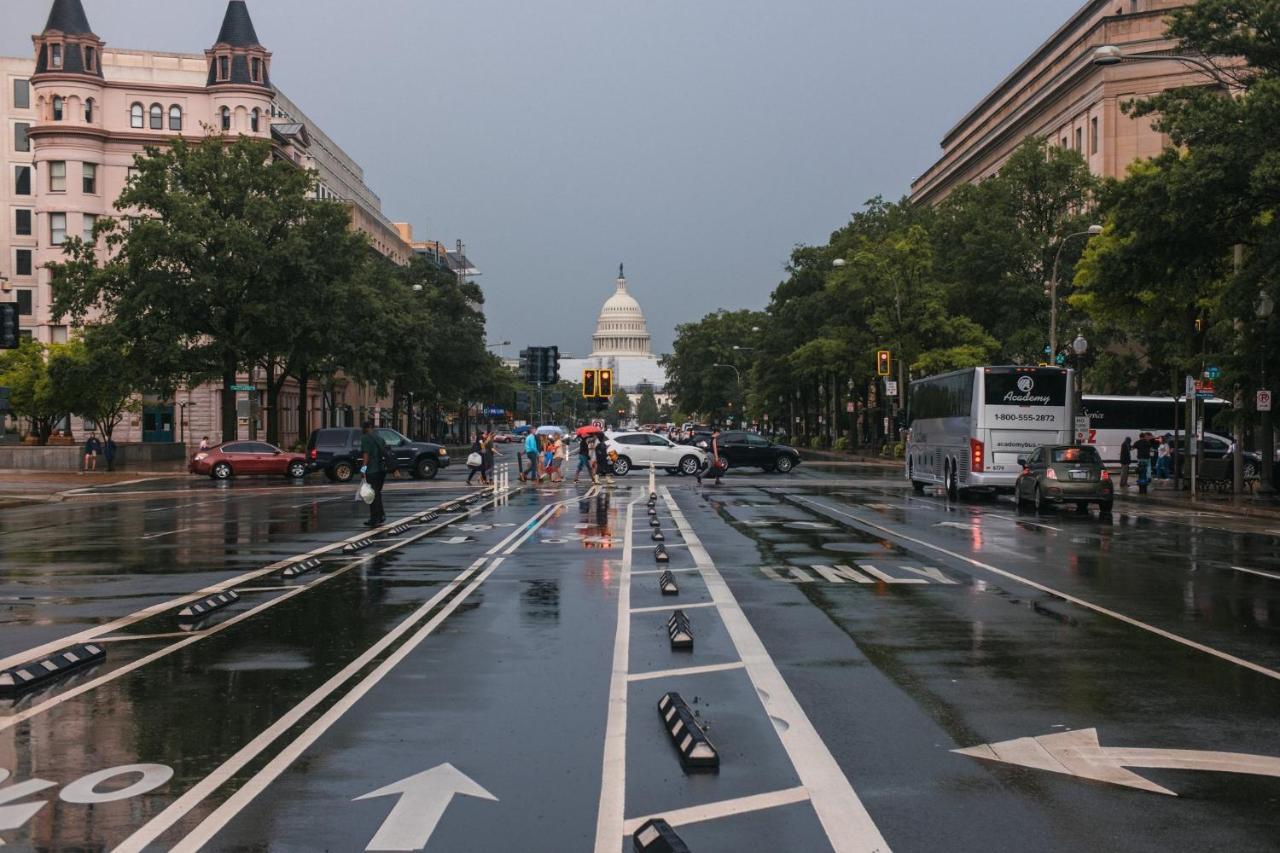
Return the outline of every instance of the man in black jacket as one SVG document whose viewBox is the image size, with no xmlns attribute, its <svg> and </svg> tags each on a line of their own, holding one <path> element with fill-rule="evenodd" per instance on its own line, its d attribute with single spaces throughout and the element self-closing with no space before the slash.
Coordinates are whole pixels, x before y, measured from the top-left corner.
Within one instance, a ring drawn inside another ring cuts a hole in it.
<svg viewBox="0 0 1280 853">
<path fill-rule="evenodd" d="M 1126 436 L 1120 448 L 1119 454 L 1120 470 L 1120 490 L 1122 493 L 1127 492 L 1127 487 L 1132 459 L 1132 437 Z"/>
</svg>

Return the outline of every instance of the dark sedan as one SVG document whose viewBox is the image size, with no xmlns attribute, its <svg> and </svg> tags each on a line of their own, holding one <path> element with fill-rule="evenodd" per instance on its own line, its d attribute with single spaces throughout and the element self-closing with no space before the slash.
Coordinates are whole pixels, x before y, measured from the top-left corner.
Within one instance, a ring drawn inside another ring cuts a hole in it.
<svg viewBox="0 0 1280 853">
<path fill-rule="evenodd" d="M 789 473 L 801 461 L 798 452 L 789 446 L 778 444 L 758 434 L 739 430 L 721 432 L 718 442 L 721 457 L 728 463 L 729 467 L 758 467 L 767 472 Z"/>
<path fill-rule="evenodd" d="M 1113 505 L 1113 484 L 1097 450 L 1091 446 L 1041 446 L 1028 457 L 1018 458 L 1023 470 L 1015 482 L 1015 497 L 1019 506 L 1031 502 L 1039 513 L 1054 504 L 1074 502 L 1080 511 L 1087 512 L 1090 503 L 1096 503 L 1103 514 L 1110 513 Z"/>
</svg>

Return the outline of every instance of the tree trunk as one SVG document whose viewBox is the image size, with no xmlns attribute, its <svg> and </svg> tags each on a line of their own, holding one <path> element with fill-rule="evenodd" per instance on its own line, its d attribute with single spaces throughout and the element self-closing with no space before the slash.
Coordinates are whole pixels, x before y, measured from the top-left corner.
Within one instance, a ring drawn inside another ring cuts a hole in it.
<svg viewBox="0 0 1280 853">
<path fill-rule="evenodd" d="M 233 357 L 224 358 L 222 381 L 224 386 L 221 392 L 221 410 L 222 438 L 223 442 L 233 441 L 238 438 L 238 421 L 236 405 L 236 393 L 233 389 L 237 379 L 237 366 Z"/>
<path fill-rule="evenodd" d="M 277 366 L 274 359 L 267 359 L 265 365 L 267 392 L 267 442 L 280 447 L 279 416 L 279 396 L 280 388 L 284 380 L 284 375 L 277 380 L 276 373 Z"/>
<path fill-rule="evenodd" d="M 299 442 L 308 442 L 310 431 L 308 421 L 309 410 L 308 391 L 309 377 L 307 372 L 304 368 L 298 372 L 297 378 L 299 389 L 299 397 L 297 409 L 298 437 Z"/>
</svg>

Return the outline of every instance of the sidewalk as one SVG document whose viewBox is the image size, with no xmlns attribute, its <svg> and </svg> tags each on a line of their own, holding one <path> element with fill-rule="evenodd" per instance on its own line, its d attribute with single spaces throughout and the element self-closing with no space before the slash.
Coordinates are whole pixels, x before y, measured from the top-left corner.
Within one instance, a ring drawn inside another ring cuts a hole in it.
<svg viewBox="0 0 1280 853">
<path fill-rule="evenodd" d="M 1188 492 L 1166 487 L 1152 487 L 1145 496 L 1138 494 L 1137 487 L 1132 484 L 1126 494 L 1120 494 L 1117 484 L 1116 498 L 1132 506 L 1144 504 L 1185 509 L 1212 510 L 1271 520 L 1280 521 L 1280 500 L 1270 504 L 1261 503 L 1248 493 L 1241 495 L 1213 493 L 1199 494 L 1194 501 Z"/>
</svg>

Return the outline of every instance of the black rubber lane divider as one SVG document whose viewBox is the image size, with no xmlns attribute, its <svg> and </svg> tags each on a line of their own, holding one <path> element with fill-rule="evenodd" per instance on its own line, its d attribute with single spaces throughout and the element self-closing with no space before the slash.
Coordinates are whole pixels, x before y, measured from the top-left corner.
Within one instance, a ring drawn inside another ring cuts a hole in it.
<svg viewBox="0 0 1280 853">
<path fill-rule="evenodd" d="M 659 582 L 661 593 L 665 596 L 669 595 L 673 596 L 678 595 L 679 591 L 675 578 L 672 572 L 668 571 L 663 571 L 659 576 Z"/>
<path fill-rule="evenodd" d="M 661 542 L 665 541 L 665 536 L 660 529 L 654 528 L 651 534 L 653 541 L 657 542 Z"/>
<path fill-rule="evenodd" d="M 684 772 L 719 771 L 719 755 L 690 709 L 678 693 L 670 692 L 663 695 L 658 704 L 658 709 L 673 743 L 679 754 Z"/>
<path fill-rule="evenodd" d="M 212 612 L 227 606 L 239 600 L 239 594 L 234 591 L 226 591 L 208 597 L 188 605 L 180 610 L 177 615 L 179 621 L 195 621 L 203 619 Z"/>
<path fill-rule="evenodd" d="M 439 517 L 439 513 L 433 511 L 416 519 L 416 524 L 425 524 L 438 519 Z"/>
<path fill-rule="evenodd" d="M 664 545 L 659 543 L 654 550 L 655 560 L 659 563 L 667 563 L 670 561 L 670 557 Z"/>
<path fill-rule="evenodd" d="M 648 515 L 652 517 L 657 515 L 657 507 L 651 504 L 648 508 Z"/>
<path fill-rule="evenodd" d="M 353 553 L 372 546 L 374 543 L 373 539 L 368 537 L 346 543 L 342 549 L 344 553 Z"/>
<path fill-rule="evenodd" d="M 322 561 L 317 557 L 314 557 L 298 562 L 286 567 L 281 573 L 282 577 L 287 578 L 293 578 L 308 573 L 317 569 L 322 565 Z"/>
<path fill-rule="evenodd" d="M 633 848 L 636 853 L 690 853 L 690 849 L 669 824 L 661 818 L 653 818 L 641 825 L 633 835 Z"/>
<path fill-rule="evenodd" d="M 668 620 L 667 626 L 672 650 L 685 651 L 692 651 L 694 639 L 690 623 L 686 614 L 681 610 L 676 610 Z"/>
<path fill-rule="evenodd" d="M 99 644 L 89 643 L 73 646 L 32 662 L 0 671 L 0 694 L 5 696 L 19 694 L 35 686 L 46 683 L 71 671 L 102 662 L 106 655 L 104 648 Z"/>
<path fill-rule="evenodd" d="M 656 517 L 651 516 L 649 519 L 649 523 L 651 527 L 655 528 L 659 528 L 661 525 L 661 521 Z"/>
<path fill-rule="evenodd" d="M 381 531 L 379 535 L 387 536 L 388 535 L 398 535 L 406 532 L 409 528 L 409 523 L 402 523 L 383 531 Z"/>
</svg>

